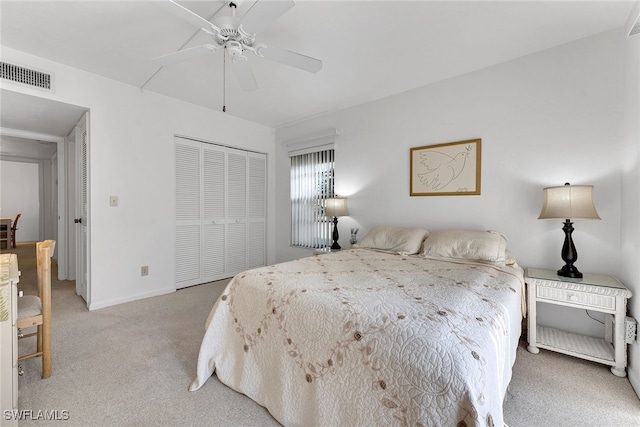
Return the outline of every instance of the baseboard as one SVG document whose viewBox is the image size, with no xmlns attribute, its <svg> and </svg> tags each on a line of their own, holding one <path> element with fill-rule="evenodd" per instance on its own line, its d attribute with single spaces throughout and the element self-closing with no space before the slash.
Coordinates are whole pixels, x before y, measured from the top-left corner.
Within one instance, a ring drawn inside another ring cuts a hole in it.
<svg viewBox="0 0 640 427">
<path fill-rule="evenodd" d="M 638 398 L 640 398 L 640 372 L 638 372 L 638 369 L 632 370 L 627 369 L 627 375 L 630 382 Z"/>
<path fill-rule="evenodd" d="M 92 311 L 116 305 L 143 299 L 151 297 L 163 295 L 175 292 L 176 291 L 175 287 L 168 287 L 166 288 L 159 289 L 149 292 L 136 294 L 132 295 L 122 298 L 114 299 L 97 303 L 91 303 L 88 307 L 89 311 Z"/>
</svg>

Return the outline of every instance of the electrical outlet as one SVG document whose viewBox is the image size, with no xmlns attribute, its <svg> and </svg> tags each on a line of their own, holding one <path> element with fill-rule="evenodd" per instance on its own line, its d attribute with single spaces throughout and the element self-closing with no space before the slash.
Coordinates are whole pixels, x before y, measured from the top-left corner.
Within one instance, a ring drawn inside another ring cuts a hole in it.
<svg viewBox="0 0 640 427">
<path fill-rule="evenodd" d="M 141 276 L 147 276 L 149 273 L 149 267 L 147 266 L 142 266 L 141 269 Z"/>
<path fill-rule="evenodd" d="M 629 316 L 625 317 L 625 343 L 630 344 L 634 343 L 636 341 L 637 327 L 637 323 L 635 319 Z"/>
</svg>

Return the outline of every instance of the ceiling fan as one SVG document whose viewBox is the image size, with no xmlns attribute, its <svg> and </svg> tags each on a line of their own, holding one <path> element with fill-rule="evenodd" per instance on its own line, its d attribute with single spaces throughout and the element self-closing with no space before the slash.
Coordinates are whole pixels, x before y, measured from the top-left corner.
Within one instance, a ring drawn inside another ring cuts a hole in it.
<svg viewBox="0 0 640 427">
<path fill-rule="evenodd" d="M 209 21 L 172 0 L 153 2 L 176 16 L 198 27 L 212 38 L 212 43 L 205 44 L 185 49 L 158 57 L 153 60 L 158 64 L 164 66 L 183 61 L 202 54 L 214 52 L 222 48 L 232 57 L 233 67 L 242 87 L 246 91 L 252 91 L 257 89 L 257 83 L 252 69 L 245 53 L 252 52 L 257 56 L 313 73 L 318 72 L 322 67 L 322 61 L 311 57 L 277 47 L 256 43 L 256 35 L 262 31 L 275 20 L 295 5 L 295 0 L 257 0 L 241 18 L 236 17 L 236 9 L 242 0 L 229 1 L 227 4 L 231 10 L 231 15 L 216 15 Z"/>
</svg>

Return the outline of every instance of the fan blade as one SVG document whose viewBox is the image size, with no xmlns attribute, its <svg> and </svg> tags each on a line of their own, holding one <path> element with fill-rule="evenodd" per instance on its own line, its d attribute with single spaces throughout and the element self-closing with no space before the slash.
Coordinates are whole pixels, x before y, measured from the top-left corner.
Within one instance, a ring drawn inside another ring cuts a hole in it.
<svg viewBox="0 0 640 427">
<path fill-rule="evenodd" d="M 254 35 L 260 33 L 269 25 L 287 11 L 295 5 L 295 0 L 288 0 L 284 1 L 280 0 L 276 1 L 272 0 L 257 0 L 241 19 L 240 23 L 241 31 L 243 31 L 249 35 Z"/>
<path fill-rule="evenodd" d="M 211 44 L 207 44 L 203 45 L 197 46 L 185 49 L 158 57 L 152 60 L 159 65 L 164 66 L 170 65 L 176 63 L 198 56 L 208 53 L 215 52 L 218 48 L 218 46 Z"/>
<path fill-rule="evenodd" d="M 216 26 L 204 18 L 198 15 L 190 10 L 171 0 L 163 0 L 161 1 L 153 1 L 153 3 L 164 9 L 187 22 L 199 28 L 204 28 L 214 30 L 218 35 L 222 31 Z"/>
<path fill-rule="evenodd" d="M 257 83 L 253 72 L 250 64 L 246 57 L 242 56 L 238 56 L 233 59 L 234 70 L 239 80 L 242 87 L 245 91 L 253 91 L 257 89 Z"/>
<path fill-rule="evenodd" d="M 313 73 L 318 72 L 322 67 L 322 61 L 314 58 L 273 46 L 260 45 L 255 49 L 255 53 L 259 56 L 264 57 L 273 61 L 281 63 Z"/>
</svg>

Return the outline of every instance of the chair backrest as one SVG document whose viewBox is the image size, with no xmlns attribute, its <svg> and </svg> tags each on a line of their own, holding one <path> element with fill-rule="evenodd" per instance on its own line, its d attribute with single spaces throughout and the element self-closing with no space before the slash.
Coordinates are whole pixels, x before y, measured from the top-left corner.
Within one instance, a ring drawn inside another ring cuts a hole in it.
<svg viewBox="0 0 640 427">
<path fill-rule="evenodd" d="M 16 214 L 15 220 L 13 221 L 12 228 L 13 231 L 17 230 L 17 226 L 19 218 L 21 217 L 21 213 L 17 213 L 19 214 Z"/>
<path fill-rule="evenodd" d="M 36 243 L 36 259 L 37 271 L 38 293 L 42 302 L 42 306 L 43 316 L 50 314 L 51 284 L 51 258 L 54 252 L 56 242 L 53 240 L 44 240 L 46 241 Z M 46 310 L 48 313 L 44 314 Z"/>
<path fill-rule="evenodd" d="M 36 265 L 38 288 L 38 297 L 30 295 L 25 296 L 18 301 L 18 318 L 16 324 L 17 328 L 24 328 L 37 326 L 37 332 L 24 334 L 19 338 L 26 338 L 32 336 L 37 336 L 36 352 L 19 355 L 18 361 L 40 356 L 42 357 L 42 378 L 48 378 L 51 374 L 52 363 L 51 344 L 51 260 L 55 247 L 55 240 L 48 240 L 36 243 Z"/>
</svg>

